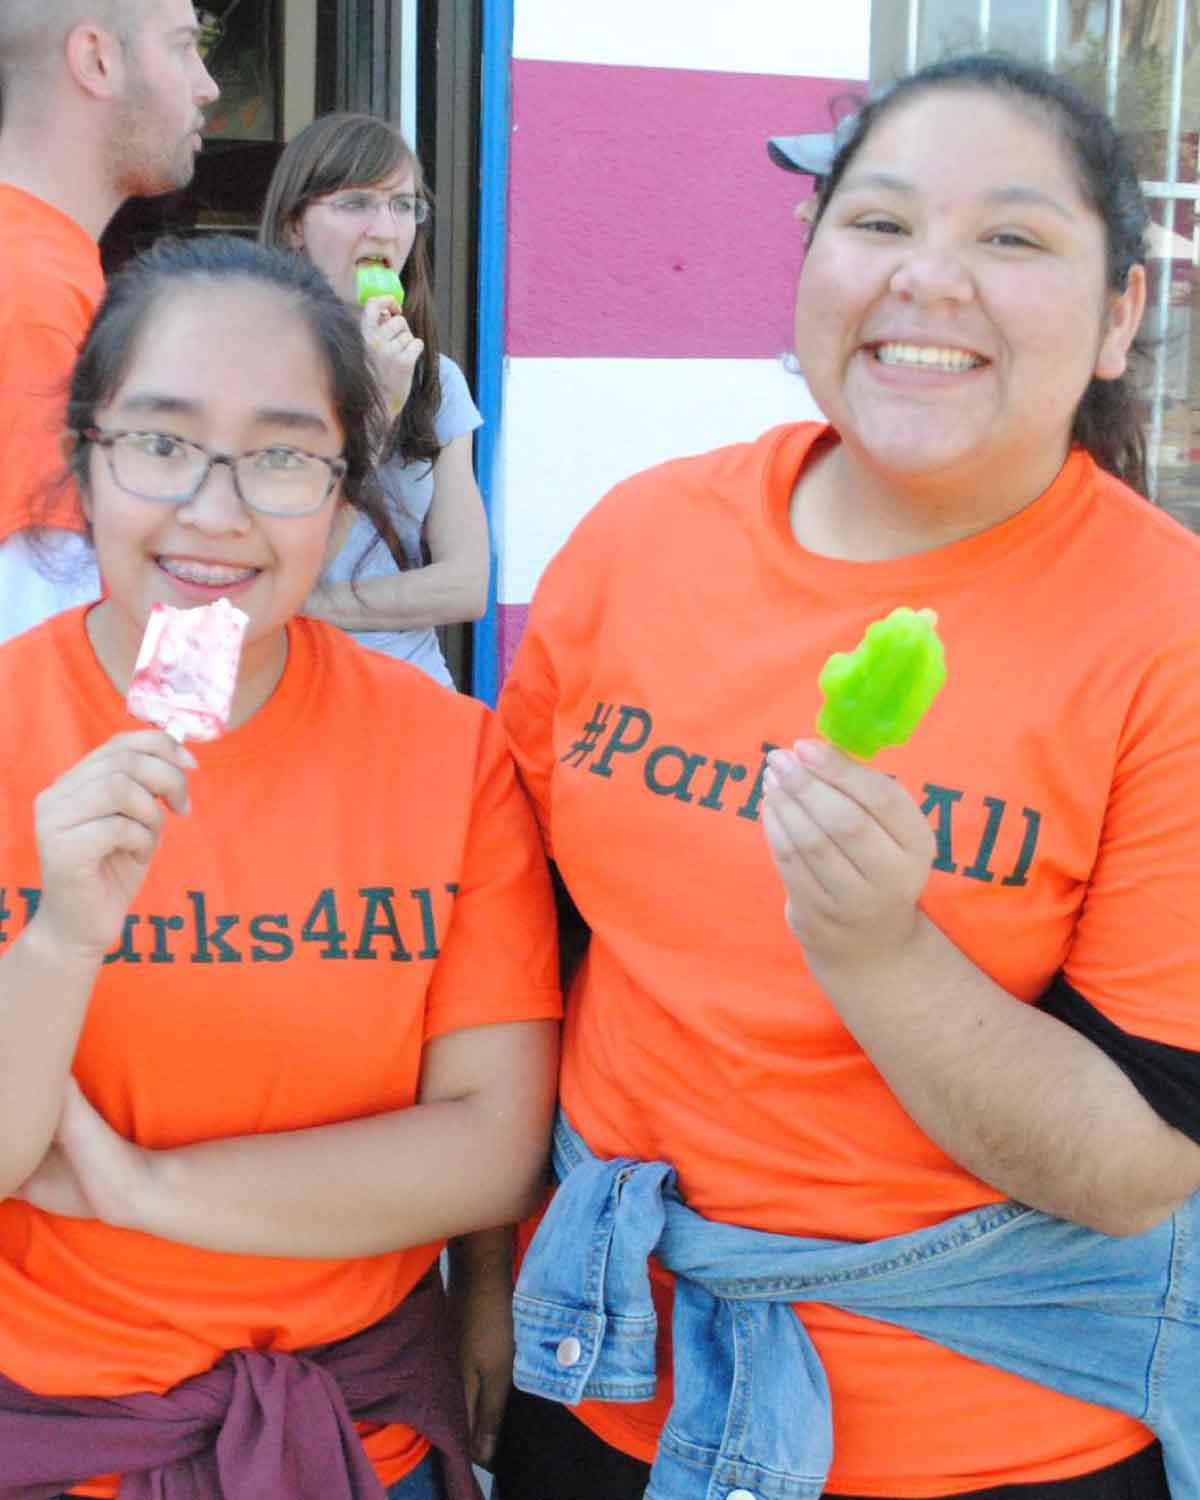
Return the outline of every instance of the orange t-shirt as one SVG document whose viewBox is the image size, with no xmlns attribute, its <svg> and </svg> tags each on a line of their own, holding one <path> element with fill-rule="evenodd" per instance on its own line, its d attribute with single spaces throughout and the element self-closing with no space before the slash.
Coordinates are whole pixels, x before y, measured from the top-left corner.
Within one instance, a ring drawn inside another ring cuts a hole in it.
<svg viewBox="0 0 1200 1500">
<path fill-rule="evenodd" d="M 831 650 L 854 647 L 868 623 L 901 604 L 938 610 L 949 682 L 913 740 L 876 758 L 918 799 L 938 838 L 924 908 L 977 965 L 1015 996 L 1035 1000 L 1058 971 L 1124 1029 L 1187 1049 L 1200 1044 L 1200 542 L 1075 451 L 1050 489 L 1023 512 L 985 533 L 917 556 L 863 564 L 811 555 L 793 538 L 788 501 L 811 446 L 829 430 L 809 424 L 773 430 L 755 443 L 663 466 L 624 483 L 587 516 L 543 576 L 500 709 L 552 855 L 594 936 L 568 1002 L 561 1095 L 566 1110 L 598 1154 L 671 1161 L 688 1204 L 711 1218 L 769 1231 L 861 1241 L 912 1231 L 1001 1196 L 950 1159 L 911 1121 L 816 985 L 783 918 L 783 892 L 758 821 L 765 750 L 814 732 L 820 668 Z M 925 1496 L 1077 1475 L 1118 1461 L 1150 1441 L 1140 1424 L 963 1358 L 907 1332 L 817 1304 L 798 1308 L 830 1376 L 836 1451 L 828 1488 L 841 1494 Z M 664 1330 L 659 1398 L 644 1405 L 584 1404 L 579 1413 L 606 1441 L 649 1461 L 671 1395 Z"/>
<path fill-rule="evenodd" d="M 0 542 L 34 522 L 81 531 L 84 523 L 72 488 L 58 494 L 49 487 L 65 467 L 59 441 L 64 427 L 67 385 L 77 354 L 105 287 L 98 246 L 74 220 L 40 199 L 17 188 L 0 183 Z"/>
<path fill-rule="evenodd" d="M 91 1000 L 74 1067 L 83 1088 L 119 1132 L 149 1148 L 316 1125 L 392 1110 L 415 1102 L 423 1042 L 461 1028 L 559 1015 L 552 899 L 537 831 L 494 716 L 484 707 L 312 620 L 292 620 L 287 668 L 271 700 L 247 722 L 211 744 L 196 744 L 189 816 L 168 818 L 164 837 Z M 0 1372 L 39 1393 L 99 1395 L 167 1390 L 238 1347 L 293 1349 L 337 1339 L 371 1324 L 395 1308 L 438 1255 L 440 1244 L 358 1259 L 305 1260 L 212 1253 L 92 1222 L 57 1218 L 10 1199 L 0 1204 Z M 12 711 L 0 745 L 0 951 L 24 926 L 40 880 L 31 809 L 35 794 L 112 734 L 134 726 L 89 646 L 82 609 L 68 611 L 0 648 L 0 698 Z M 391 1425 L 365 1439 L 383 1482 L 393 1483 L 420 1459 L 426 1444 L 408 1429 Z M 111 1496 L 113 1485 L 74 1488 Z"/>
</svg>

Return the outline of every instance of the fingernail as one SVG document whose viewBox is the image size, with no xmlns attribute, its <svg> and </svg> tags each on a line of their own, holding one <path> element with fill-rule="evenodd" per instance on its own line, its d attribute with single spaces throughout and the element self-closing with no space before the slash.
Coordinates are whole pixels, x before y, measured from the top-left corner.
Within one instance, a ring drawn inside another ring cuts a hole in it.
<svg viewBox="0 0 1200 1500">
<path fill-rule="evenodd" d="M 795 755 L 804 763 L 810 765 L 819 765 L 825 758 L 825 745 L 819 741 L 798 740 L 793 747 Z"/>
<path fill-rule="evenodd" d="M 184 744 L 179 745 L 180 756 L 183 761 L 186 768 L 191 769 L 198 769 L 199 762 L 190 750 Z"/>
<path fill-rule="evenodd" d="M 766 760 L 768 767 L 779 775 L 783 775 L 797 768 L 797 760 L 795 755 L 790 751 L 780 748 L 776 748 L 767 753 Z"/>
</svg>

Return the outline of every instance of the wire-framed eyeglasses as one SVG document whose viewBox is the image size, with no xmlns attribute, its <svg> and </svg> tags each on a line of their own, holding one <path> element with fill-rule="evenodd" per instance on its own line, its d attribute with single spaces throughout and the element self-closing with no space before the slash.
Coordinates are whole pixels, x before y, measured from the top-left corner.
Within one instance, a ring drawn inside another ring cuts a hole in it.
<svg viewBox="0 0 1200 1500">
<path fill-rule="evenodd" d="M 354 190 L 312 200 L 316 204 L 327 208 L 347 220 L 368 220 L 374 217 L 380 207 L 385 205 L 392 220 L 400 224 L 414 223 L 418 225 L 426 221 L 431 211 L 426 198 L 410 193 L 399 193 L 388 196 L 367 191 Z"/>
<path fill-rule="evenodd" d="M 199 443 L 164 432 L 131 430 L 105 431 L 91 426 L 75 434 L 104 451 L 114 483 L 125 492 L 139 499 L 179 506 L 195 499 L 215 465 L 228 465 L 236 493 L 244 505 L 255 512 L 284 517 L 301 517 L 320 510 L 348 470 L 343 457 L 327 457 L 287 445 L 277 444 L 236 454 L 214 453 Z"/>
</svg>

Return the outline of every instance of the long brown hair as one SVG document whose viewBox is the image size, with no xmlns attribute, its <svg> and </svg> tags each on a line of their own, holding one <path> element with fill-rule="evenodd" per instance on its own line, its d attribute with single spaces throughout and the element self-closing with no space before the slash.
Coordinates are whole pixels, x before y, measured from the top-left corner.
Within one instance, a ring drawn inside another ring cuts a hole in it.
<svg viewBox="0 0 1200 1500">
<path fill-rule="evenodd" d="M 398 129 L 384 121 L 363 114 L 335 113 L 317 118 L 294 137 L 283 150 L 268 187 L 259 232 L 260 243 L 274 248 L 290 249 L 289 233 L 312 200 L 346 189 L 371 188 L 397 172 L 412 169 L 415 193 L 430 202 L 420 163 Z M 434 462 L 441 450 L 434 424 L 441 401 L 439 349 L 430 265 L 430 217 L 416 227 L 414 244 L 402 272 L 405 290 L 404 315 L 415 336 L 424 342 L 409 397 L 391 426 L 384 457 L 400 456 L 404 461 Z"/>
</svg>

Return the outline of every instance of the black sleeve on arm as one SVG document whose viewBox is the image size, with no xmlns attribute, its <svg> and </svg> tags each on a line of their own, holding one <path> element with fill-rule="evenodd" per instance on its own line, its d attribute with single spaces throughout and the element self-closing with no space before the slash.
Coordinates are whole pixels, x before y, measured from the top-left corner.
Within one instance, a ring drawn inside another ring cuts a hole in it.
<svg viewBox="0 0 1200 1500">
<path fill-rule="evenodd" d="M 1167 1123 L 1200 1144 L 1200 1053 L 1136 1036 L 1119 1028 L 1066 981 L 1061 972 L 1036 1005 L 1087 1038 L 1119 1066 L 1151 1107 Z"/>
<path fill-rule="evenodd" d="M 550 860 L 549 865 L 557 914 L 560 962 L 560 982 L 564 997 L 586 952 L 591 936 L 591 929 L 580 913 L 555 863 Z"/>
</svg>

